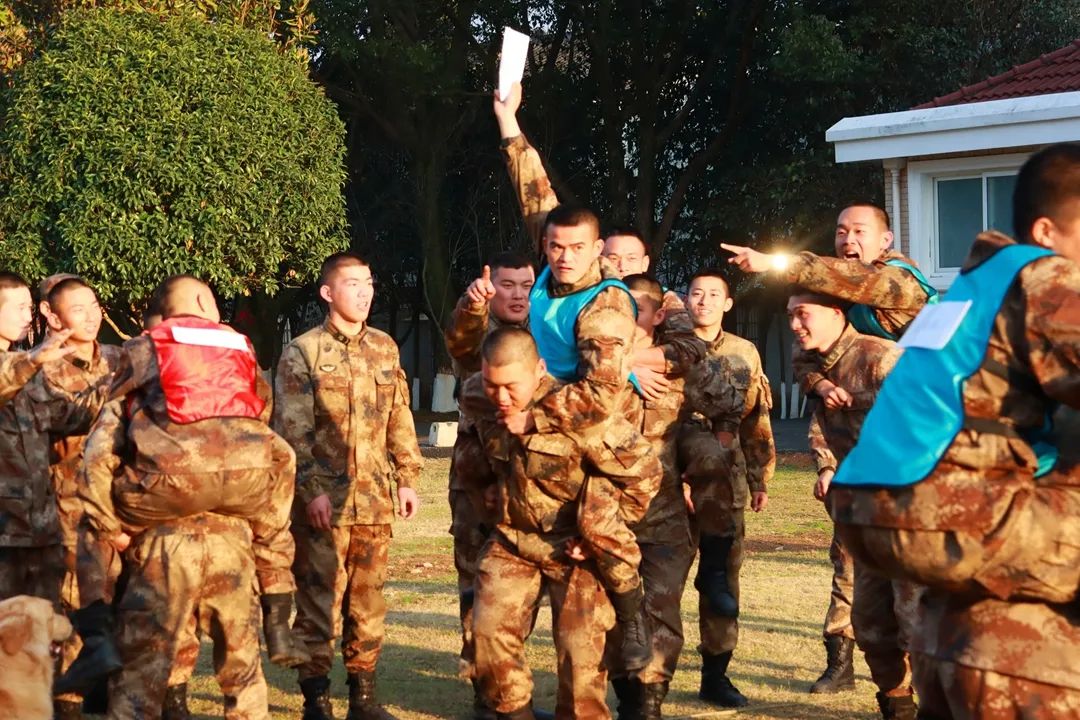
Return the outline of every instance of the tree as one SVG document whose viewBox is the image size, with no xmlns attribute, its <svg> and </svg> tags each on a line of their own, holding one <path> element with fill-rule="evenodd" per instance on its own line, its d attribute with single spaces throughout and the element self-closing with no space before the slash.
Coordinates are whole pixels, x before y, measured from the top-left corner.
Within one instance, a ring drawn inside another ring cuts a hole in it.
<svg viewBox="0 0 1080 720">
<path fill-rule="evenodd" d="M 225 296 L 273 295 L 280 289 L 313 279 L 324 256 L 347 246 L 343 197 L 343 127 L 333 105 L 307 77 L 304 66 L 280 53 L 266 36 L 229 22 L 209 23 L 199 17 L 97 9 L 69 11 L 41 54 L 19 71 L 13 87 L 4 94 L 0 132 L 0 263 L 32 277 L 65 270 L 86 276 L 112 310 L 132 314 L 162 278 L 177 273 L 194 273 L 210 282 Z"/>
</svg>

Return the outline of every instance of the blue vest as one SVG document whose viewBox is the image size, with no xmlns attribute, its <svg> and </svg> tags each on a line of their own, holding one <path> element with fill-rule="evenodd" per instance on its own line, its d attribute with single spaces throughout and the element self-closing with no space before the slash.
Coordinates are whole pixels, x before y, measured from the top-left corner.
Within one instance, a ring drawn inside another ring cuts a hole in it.
<svg viewBox="0 0 1080 720">
<path fill-rule="evenodd" d="M 540 356 L 544 359 L 549 373 L 563 382 L 573 382 L 579 379 L 579 355 L 575 330 L 578 317 L 587 305 L 592 302 L 601 291 L 609 287 L 618 287 L 625 291 L 630 298 L 636 315 L 636 304 L 626 285 L 619 279 L 605 279 L 595 285 L 561 297 L 552 297 L 548 291 L 551 276 L 550 267 L 545 267 L 530 292 L 529 328 L 536 342 Z M 640 395 L 641 389 L 637 379 L 631 372 L 629 380 Z"/>
<path fill-rule="evenodd" d="M 861 304 L 851 306 L 847 313 L 848 322 L 860 333 L 897 341 L 898 335 L 884 330 L 870 306 Z M 895 259 L 886 260 L 887 265 L 903 268 L 913 275 L 927 295 L 927 305 L 934 304 L 939 301 L 939 293 L 929 282 L 917 267 L 903 260 Z"/>
<path fill-rule="evenodd" d="M 906 348 L 882 386 L 862 428 L 858 442 L 837 471 L 833 484 L 839 486 L 870 487 L 904 487 L 920 482 L 932 472 L 965 424 L 963 389 L 966 382 L 983 365 L 994 321 L 1006 294 L 1023 267 L 1051 252 L 1031 245 L 1014 245 L 1003 248 L 977 267 L 958 276 L 943 302 L 972 302 L 955 332 L 940 350 L 915 347 Z M 1033 432 L 1028 439 L 1039 458 L 1039 475 L 1048 471 L 1056 459 L 1056 449 Z"/>
</svg>

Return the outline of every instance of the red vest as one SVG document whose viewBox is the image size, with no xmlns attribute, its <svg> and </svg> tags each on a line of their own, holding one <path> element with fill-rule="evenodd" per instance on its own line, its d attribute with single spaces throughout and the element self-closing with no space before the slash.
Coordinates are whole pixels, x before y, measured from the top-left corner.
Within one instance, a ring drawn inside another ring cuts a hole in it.
<svg viewBox="0 0 1080 720">
<path fill-rule="evenodd" d="M 181 316 L 164 321 L 147 333 L 154 344 L 160 379 L 170 420 L 176 423 L 187 424 L 206 419 L 231 417 L 258 418 L 266 405 L 256 392 L 256 375 L 259 371 L 254 351 L 247 337 L 217 323 L 191 316 Z"/>
</svg>

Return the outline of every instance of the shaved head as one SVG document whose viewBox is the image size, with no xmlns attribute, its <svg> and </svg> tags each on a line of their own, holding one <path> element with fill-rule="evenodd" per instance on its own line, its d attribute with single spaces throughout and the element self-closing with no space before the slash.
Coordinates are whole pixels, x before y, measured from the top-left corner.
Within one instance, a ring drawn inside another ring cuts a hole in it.
<svg viewBox="0 0 1080 720">
<path fill-rule="evenodd" d="M 496 329 L 485 338 L 482 347 L 482 360 L 490 366 L 499 367 L 521 362 L 524 366 L 533 367 L 540 359 L 535 341 L 530 333 L 522 328 L 507 326 Z"/>
<path fill-rule="evenodd" d="M 190 315 L 220 323 L 220 314 L 211 289 L 206 283 L 191 275 L 177 275 L 167 279 L 157 288 L 150 304 L 159 311 L 163 319 L 184 315 Z"/>
</svg>

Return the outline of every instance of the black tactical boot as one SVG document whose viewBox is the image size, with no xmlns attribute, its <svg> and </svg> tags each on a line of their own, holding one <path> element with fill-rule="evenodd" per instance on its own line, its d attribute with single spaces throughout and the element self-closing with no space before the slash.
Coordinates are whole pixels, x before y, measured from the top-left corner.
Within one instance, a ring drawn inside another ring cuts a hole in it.
<svg viewBox="0 0 1080 720">
<path fill-rule="evenodd" d="M 648 619 L 645 612 L 643 587 L 639 584 L 635 589 L 625 593 L 611 593 L 611 599 L 615 610 L 616 620 L 620 627 L 622 639 L 620 649 L 620 653 L 624 669 L 630 673 L 638 672 L 647 665 L 652 658 L 651 635 Z"/>
<path fill-rule="evenodd" d="M 733 543 L 734 538 L 703 534 L 700 538 L 699 548 L 700 552 L 699 564 L 694 586 L 706 601 L 714 614 L 720 617 L 738 618 L 739 610 L 738 602 L 730 588 L 727 572 L 727 562 Z"/>
<path fill-rule="evenodd" d="M 642 720 L 642 685 L 637 678 L 622 677 L 612 679 L 611 682 L 618 700 L 617 715 L 617 720 Z"/>
<path fill-rule="evenodd" d="M 112 607 L 99 600 L 84 608 L 75 611 L 72 615 L 72 621 L 83 642 L 83 646 L 79 654 L 65 674 L 56 680 L 53 691 L 54 695 L 89 692 L 97 681 L 121 669 L 123 664 L 113 640 L 113 626 Z"/>
<path fill-rule="evenodd" d="M 333 714 L 329 691 L 331 682 L 327 676 L 317 676 L 303 680 L 299 683 L 304 699 L 302 720 L 333 720 Z"/>
<path fill-rule="evenodd" d="M 108 711 L 108 683 L 107 678 L 104 678 L 96 683 L 92 689 L 83 696 L 82 712 L 86 715 L 105 715 Z"/>
<path fill-rule="evenodd" d="M 170 686 L 167 689 L 163 706 L 161 720 L 191 720 L 186 698 L 187 684 L 182 684 Z"/>
<path fill-rule="evenodd" d="M 918 708 L 913 695 L 890 697 L 881 692 L 877 692 L 876 698 L 884 720 L 916 720 L 918 713 Z"/>
<path fill-rule="evenodd" d="M 537 720 L 537 718 L 530 703 L 519 709 L 508 713 L 497 713 L 497 720 Z"/>
<path fill-rule="evenodd" d="M 662 720 L 662 714 L 661 710 L 663 702 L 668 692 L 669 683 L 665 680 L 664 682 L 643 684 L 642 687 L 643 692 L 642 715 L 643 720 Z"/>
<path fill-rule="evenodd" d="M 813 694 L 831 694 L 855 689 L 855 684 L 853 662 L 854 641 L 843 636 L 831 635 L 825 638 L 824 642 L 827 653 L 827 667 L 823 673 L 811 687 L 809 692 Z"/>
<path fill-rule="evenodd" d="M 284 667 L 295 667 L 310 661 L 310 656 L 302 646 L 293 636 L 289 624 L 293 601 L 292 593 L 280 593 L 261 596 L 263 612 L 263 624 L 268 653 L 271 662 Z"/>
<path fill-rule="evenodd" d="M 54 720 L 83 720 L 82 706 L 81 702 L 61 700 L 54 700 Z"/>
<path fill-rule="evenodd" d="M 732 657 L 732 653 L 728 652 L 717 655 L 702 655 L 702 663 L 701 684 L 699 692 L 699 699 L 723 707 L 742 707 L 749 704 L 748 699 L 737 690 L 726 675 L 727 668 Z"/>
<path fill-rule="evenodd" d="M 376 702 L 375 676 L 373 671 L 363 671 L 353 674 L 349 674 L 347 680 L 349 687 L 349 710 L 346 720 L 397 720 Z"/>
<path fill-rule="evenodd" d="M 473 693 L 474 720 L 496 720 L 497 714 L 488 704 L 481 691 L 478 679 L 472 679 Z"/>
</svg>

